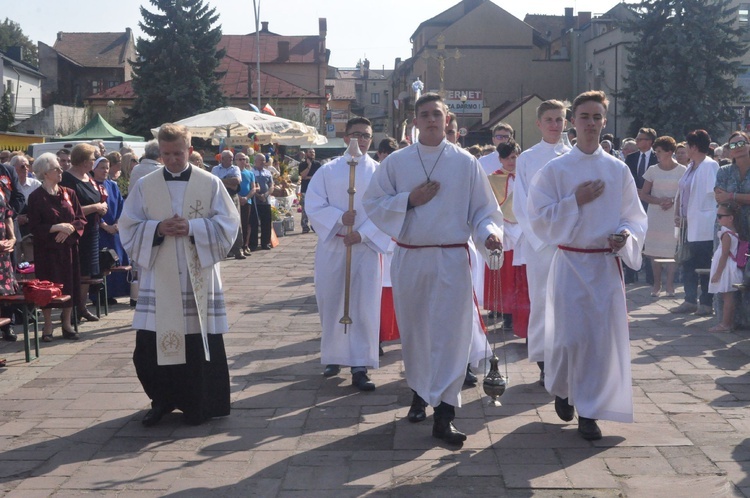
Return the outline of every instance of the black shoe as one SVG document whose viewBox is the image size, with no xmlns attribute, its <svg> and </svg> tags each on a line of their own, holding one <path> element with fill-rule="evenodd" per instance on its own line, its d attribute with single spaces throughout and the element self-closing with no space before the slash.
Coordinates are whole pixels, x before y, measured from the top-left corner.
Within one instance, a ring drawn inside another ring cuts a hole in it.
<svg viewBox="0 0 750 498">
<path fill-rule="evenodd" d="M 365 371 L 358 371 L 353 374 L 352 379 L 352 385 L 356 387 L 361 391 L 372 391 L 376 388 L 375 384 L 371 381 L 369 377 Z"/>
<path fill-rule="evenodd" d="M 574 417 L 574 407 L 568 404 L 568 398 L 563 399 L 556 395 L 555 400 L 555 410 L 557 414 L 563 421 L 568 422 L 572 421 Z"/>
<path fill-rule="evenodd" d="M 260 249 L 265 250 L 270 250 L 272 249 L 270 245 L 264 245 L 260 247 L 262 248 Z"/>
<path fill-rule="evenodd" d="M 595 419 L 588 418 L 579 416 L 578 427 L 578 431 L 584 439 L 589 440 L 598 440 L 602 438 L 602 434 L 600 429 Z"/>
<path fill-rule="evenodd" d="M 13 342 L 17 341 L 17 336 L 13 330 L 10 326 L 7 330 L 3 330 L 3 338 L 4 340 L 9 342 Z"/>
<path fill-rule="evenodd" d="M 465 434 L 457 430 L 451 421 L 443 419 L 435 418 L 432 433 L 433 437 L 440 439 L 449 444 L 459 445 L 463 443 L 467 438 Z"/>
<path fill-rule="evenodd" d="M 87 309 L 83 310 L 85 311 L 80 311 L 78 312 L 79 320 L 84 319 L 90 322 L 94 322 L 99 321 L 99 318 L 98 318 L 94 315 Z"/>
<path fill-rule="evenodd" d="M 234 258 L 238 260 L 242 260 L 246 259 L 246 256 L 242 254 L 242 253 L 238 251 L 234 256 Z"/>
<path fill-rule="evenodd" d="M 467 365 L 467 368 L 465 377 L 464 381 L 464 385 L 469 386 L 473 386 L 477 384 L 478 380 L 477 376 L 472 372 L 469 365 Z"/>
<path fill-rule="evenodd" d="M 324 377 L 330 377 L 338 375 L 340 372 L 340 366 L 338 365 L 330 364 L 325 367 L 323 374 Z"/>
<path fill-rule="evenodd" d="M 425 408 L 427 404 L 416 392 L 413 392 L 413 398 L 411 406 L 407 416 L 408 422 L 415 423 L 423 421 L 426 419 L 426 413 Z"/>
<path fill-rule="evenodd" d="M 172 406 L 168 406 L 160 404 L 155 404 L 147 413 L 142 420 L 142 424 L 147 427 L 153 426 L 157 424 L 163 417 L 165 415 L 172 412 L 175 408 Z"/>
</svg>

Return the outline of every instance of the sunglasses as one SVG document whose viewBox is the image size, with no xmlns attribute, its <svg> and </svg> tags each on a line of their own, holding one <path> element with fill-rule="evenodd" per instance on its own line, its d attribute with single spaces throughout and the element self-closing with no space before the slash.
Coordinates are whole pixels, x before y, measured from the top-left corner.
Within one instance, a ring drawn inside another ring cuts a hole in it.
<svg viewBox="0 0 750 498">
<path fill-rule="evenodd" d="M 729 149 L 732 150 L 743 147 L 748 143 L 744 140 L 740 140 L 738 141 L 733 143 L 729 143 Z"/>
</svg>

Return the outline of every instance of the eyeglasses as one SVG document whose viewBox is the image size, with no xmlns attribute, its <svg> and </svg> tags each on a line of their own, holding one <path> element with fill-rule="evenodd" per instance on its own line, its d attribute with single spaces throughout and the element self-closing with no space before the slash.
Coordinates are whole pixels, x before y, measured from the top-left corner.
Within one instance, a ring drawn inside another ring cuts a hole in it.
<svg viewBox="0 0 750 498">
<path fill-rule="evenodd" d="M 498 134 L 494 135 L 494 138 L 498 140 L 508 140 L 512 137 L 509 135 L 501 134 Z"/>
<path fill-rule="evenodd" d="M 370 140 L 372 137 L 372 135 L 368 133 L 354 132 L 348 134 L 349 137 L 352 137 L 358 140 L 362 139 L 366 140 Z"/>
<path fill-rule="evenodd" d="M 721 218 L 729 216 L 734 216 L 730 214 L 717 214 L 717 219 L 721 219 Z"/>
<path fill-rule="evenodd" d="M 744 140 L 739 140 L 739 141 L 731 143 L 729 143 L 729 150 L 733 150 L 737 148 L 741 148 L 747 145 L 747 142 Z"/>
</svg>

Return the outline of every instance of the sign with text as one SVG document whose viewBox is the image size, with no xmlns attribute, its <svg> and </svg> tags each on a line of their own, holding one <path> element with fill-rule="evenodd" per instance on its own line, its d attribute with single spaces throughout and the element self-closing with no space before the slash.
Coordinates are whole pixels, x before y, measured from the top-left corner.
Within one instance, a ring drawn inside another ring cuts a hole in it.
<svg viewBox="0 0 750 498">
<path fill-rule="evenodd" d="M 483 92 L 480 90 L 445 90 L 445 102 L 449 110 L 455 114 L 460 118 L 463 116 L 480 116 L 484 107 L 483 98 Z M 462 100 L 462 96 L 466 97 L 465 103 Z M 439 90 L 430 90 L 437 93 Z"/>
</svg>

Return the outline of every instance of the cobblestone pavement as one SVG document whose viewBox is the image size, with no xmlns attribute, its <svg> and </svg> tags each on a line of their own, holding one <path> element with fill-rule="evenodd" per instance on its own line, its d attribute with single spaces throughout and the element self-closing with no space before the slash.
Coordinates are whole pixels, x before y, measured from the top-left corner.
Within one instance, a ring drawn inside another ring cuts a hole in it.
<svg viewBox="0 0 750 498">
<path fill-rule="evenodd" d="M 465 389 L 456 424 L 469 435 L 462 449 L 451 449 L 431 437 L 431 421 L 410 425 L 405 419 L 411 396 L 404 380 L 399 344 L 387 344 L 380 369 L 372 373 L 378 390 L 364 394 L 351 387 L 349 373 L 324 380 L 319 358 L 319 328 L 312 274 L 316 236 L 296 231 L 272 251 L 258 251 L 245 261 L 228 260 L 222 264 L 231 330 L 225 339 L 232 377 L 232 415 L 197 427 L 181 425 L 178 413 L 170 414 L 157 427 L 145 428 L 139 422 L 150 404 L 136 377 L 131 359 L 134 343 L 130 307 L 119 305 L 99 324 L 84 324 L 80 342 L 62 340 L 58 326 L 54 343 L 42 344 L 42 357 L 26 365 L 21 342 L 0 344 L 0 357 L 9 358 L 8 367 L 0 371 L 0 494 L 9 497 L 64 496 L 228 496 L 291 497 L 408 496 L 677 497 L 750 496 L 750 420 L 747 415 L 750 402 L 750 330 L 710 335 L 706 330 L 716 319 L 673 315 L 666 310 L 679 301 L 651 298 L 647 286 L 628 285 L 636 424 L 601 423 L 605 438 L 592 444 L 577 436 L 575 423 L 565 424 L 556 417 L 551 397 L 537 384 L 538 368 L 526 360 L 524 341 L 505 335 L 509 385 L 500 407 L 489 406 L 480 386 Z M 492 334 L 502 358 L 502 334 Z"/>
</svg>

